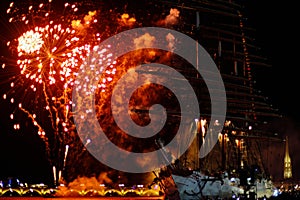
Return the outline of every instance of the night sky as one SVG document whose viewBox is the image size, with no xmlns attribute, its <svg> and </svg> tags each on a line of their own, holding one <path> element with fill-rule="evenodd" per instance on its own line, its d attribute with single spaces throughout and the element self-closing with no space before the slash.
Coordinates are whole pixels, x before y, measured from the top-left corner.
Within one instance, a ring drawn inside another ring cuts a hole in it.
<svg viewBox="0 0 300 200">
<path fill-rule="evenodd" d="M 292 160 L 293 172 L 293 179 L 300 180 L 300 158 L 299 154 L 300 148 L 300 117 L 299 90 L 300 82 L 298 70 L 298 65 L 299 51 L 297 47 L 299 42 L 298 39 L 299 31 L 296 31 L 297 17 L 299 13 L 295 12 L 295 3 L 275 1 L 263 1 L 255 0 L 249 2 L 249 21 L 257 31 L 256 41 L 260 44 L 262 52 L 266 55 L 272 65 L 272 68 L 266 68 L 258 69 L 256 75 L 257 86 L 268 99 L 274 107 L 279 109 L 279 111 L 283 116 L 282 120 L 274 122 L 275 125 L 283 136 L 288 136 L 289 140 L 290 155 Z M 281 143 L 274 142 L 274 145 L 270 147 L 271 156 L 269 155 L 269 162 L 270 170 L 278 180 L 282 175 L 282 167 L 283 163 L 282 158 L 284 154 L 284 149 Z"/>
<path fill-rule="evenodd" d="M 267 68 L 257 69 L 255 76 L 257 87 L 261 89 L 262 93 L 267 96 L 275 108 L 278 108 L 284 117 L 281 121 L 277 123 L 282 135 L 288 136 L 290 141 L 290 155 L 292 159 L 293 173 L 295 179 L 300 179 L 300 157 L 297 152 L 300 152 L 300 113 L 299 94 L 300 79 L 297 72 L 299 67 L 298 61 L 299 55 L 299 46 L 296 37 L 295 27 L 297 26 L 295 14 L 292 11 L 294 6 L 290 4 L 280 4 L 276 1 L 264 0 L 243 0 L 246 2 L 249 19 L 249 23 L 257 30 L 256 35 L 256 39 L 259 45 L 262 49 L 262 53 L 267 57 L 273 68 Z M 2 100 L 2 95 L 5 90 L 4 86 L 0 86 L 0 93 L 1 98 L 0 105 L 2 111 L 0 119 L 0 179 L 9 176 L 15 176 L 22 177 L 26 179 L 30 178 L 34 181 L 43 181 L 49 177 L 48 175 L 51 171 L 44 156 L 43 143 L 35 133 L 14 132 L 11 127 L 12 125 L 9 118 L 9 113 L 5 112 L 9 107 L 9 103 Z M 284 150 L 282 142 L 271 147 L 275 155 L 282 155 Z M 276 175 L 276 179 L 282 175 L 281 168 L 272 163 L 272 170 Z M 277 165 L 283 165 L 283 160 L 278 161 L 278 157 L 274 156 L 274 158 L 270 158 L 269 162 L 277 162 Z M 0 32 L 1 41 L 6 33 Z M 2 9 L 6 10 L 7 6 L 0 5 Z M 4 77 L 0 74 L 0 78 Z"/>
<path fill-rule="evenodd" d="M 299 79 L 295 70 L 297 70 L 297 55 L 299 51 L 296 46 L 298 42 L 296 38 L 297 34 L 295 27 L 296 15 L 293 11 L 293 4 L 280 4 L 273 1 L 265 1 L 263 5 L 259 0 L 252 1 L 249 1 L 249 21 L 257 30 L 257 35 L 256 39 L 261 48 L 262 51 L 272 64 L 272 68 L 262 68 L 260 72 L 256 74 L 258 85 L 268 97 L 269 95 L 274 106 L 279 108 L 281 112 L 296 119 L 300 119 L 299 111 L 300 107 L 296 96 L 297 92 L 297 87 L 299 84 Z"/>
</svg>

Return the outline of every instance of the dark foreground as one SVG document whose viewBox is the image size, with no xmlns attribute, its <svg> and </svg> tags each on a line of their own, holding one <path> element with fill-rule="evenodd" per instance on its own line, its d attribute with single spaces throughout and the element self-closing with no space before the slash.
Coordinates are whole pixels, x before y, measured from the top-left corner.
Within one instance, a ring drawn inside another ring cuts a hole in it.
<svg viewBox="0 0 300 200">
<path fill-rule="evenodd" d="M 0 200 L 120 200 L 118 199 L 123 200 L 167 200 L 169 199 L 162 196 L 160 197 L 1 197 L 0 195 Z M 299 193 L 295 194 L 296 193 L 283 193 L 276 197 L 272 197 L 267 200 L 299 200 L 300 198 L 300 197 Z M 236 198 L 232 198 L 232 200 L 236 200 Z M 253 199 L 248 199 L 251 200 Z"/>
<path fill-rule="evenodd" d="M 97 200 L 95 199 L 104 200 L 119 200 L 117 199 L 126 200 L 162 200 L 165 198 L 161 197 L 57 197 L 53 198 L 39 197 L 0 197 L 1 200 L 74 200 Z"/>
<path fill-rule="evenodd" d="M 0 195 L 0 200 L 120 200 L 118 199 L 123 200 L 167 200 L 169 199 L 162 196 L 160 197 L 1 197 Z M 300 197 L 299 193 L 283 193 L 278 196 L 269 198 L 268 200 L 299 200 L 300 198 Z M 232 200 L 237 200 L 236 198 L 232 198 Z M 251 200 L 253 199 L 248 199 Z M 264 199 L 259 199 L 262 200 Z"/>
</svg>

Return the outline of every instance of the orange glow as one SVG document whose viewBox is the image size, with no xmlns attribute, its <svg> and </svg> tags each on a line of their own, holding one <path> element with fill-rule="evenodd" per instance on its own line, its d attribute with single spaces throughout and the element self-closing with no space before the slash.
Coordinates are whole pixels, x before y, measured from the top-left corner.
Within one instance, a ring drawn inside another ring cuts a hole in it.
<svg viewBox="0 0 300 200">
<path fill-rule="evenodd" d="M 131 26 L 135 24 L 136 20 L 134 17 L 130 17 L 128 13 L 124 13 L 123 15 L 122 13 L 120 20 L 119 18 L 119 23 L 124 26 Z"/>
</svg>

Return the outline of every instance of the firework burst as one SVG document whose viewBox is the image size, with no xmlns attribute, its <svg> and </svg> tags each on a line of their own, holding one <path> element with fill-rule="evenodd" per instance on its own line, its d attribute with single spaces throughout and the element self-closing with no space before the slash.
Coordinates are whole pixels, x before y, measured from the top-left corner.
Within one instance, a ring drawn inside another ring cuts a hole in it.
<svg viewBox="0 0 300 200">
<path fill-rule="evenodd" d="M 13 104 L 18 103 L 18 107 L 10 115 L 11 120 L 18 120 L 17 114 L 19 110 L 28 117 L 28 118 L 37 129 L 37 133 L 45 143 L 47 156 L 51 164 L 56 166 L 61 171 L 65 166 L 68 152 L 66 148 L 76 148 L 71 144 L 76 140 L 75 127 L 72 120 L 71 104 L 72 87 L 76 82 L 76 77 L 81 67 L 86 61 L 91 51 L 99 51 L 100 56 L 98 64 L 101 64 L 103 60 L 110 59 L 111 55 L 107 53 L 106 49 L 98 50 L 100 40 L 100 35 L 95 27 L 98 22 L 97 15 L 98 11 L 94 10 L 80 13 L 81 3 L 76 3 L 72 4 L 66 3 L 60 8 L 58 4 L 53 4 L 51 0 L 45 3 L 26 5 L 17 5 L 11 2 L 6 12 L 9 17 L 8 21 L 16 30 L 13 38 L 5 43 L 10 50 L 12 59 L 2 65 L 2 68 L 11 68 L 14 72 L 18 69 L 17 74 L 9 78 L 11 90 L 3 95 L 3 98 L 8 100 Z M 103 74 L 103 77 L 98 77 L 99 83 L 89 88 L 82 88 L 87 94 L 95 92 L 99 88 L 101 92 L 105 92 L 106 83 L 108 83 L 115 72 L 113 62 L 110 62 L 109 67 L 105 66 L 96 69 L 95 66 L 91 66 L 91 71 L 96 74 Z M 17 130 L 21 128 L 21 124 L 16 122 L 12 127 Z M 22 98 L 14 97 L 17 93 L 22 94 Z M 58 171 L 58 177 L 62 173 Z"/>
<path fill-rule="evenodd" d="M 45 143 L 48 158 L 55 172 L 55 180 L 60 180 L 62 171 L 66 167 L 67 157 L 77 158 L 84 148 L 83 144 L 88 144 L 92 138 L 87 136 L 87 140 L 82 143 L 76 133 L 77 132 L 73 119 L 74 114 L 71 110 L 73 103 L 71 99 L 72 89 L 75 85 L 86 94 L 87 98 L 92 94 L 96 94 L 96 105 L 97 117 L 108 133 L 109 138 L 116 143 L 122 144 L 124 149 L 138 151 L 146 147 L 141 144 L 136 145 L 135 141 L 117 128 L 110 126 L 113 121 L 109 108 L 109 101 L 111 93 L 119 78 L 136 65 L 145 62 L 154 61 L 158 57 L 165 58 L 169 55 L 163 55 L 154 50 L 131 53 L 116 61 L 108 49 L 113 48 L 109 45 L 103 49 L 99 49 L 100 41 L 125 29 L 129 29 L 139 26 L 133 15 L 126 13 L 114 13 L 109 8 L 109 16 L 95 7 L 87 10 L 82 3 L 54 3 L 50 0 L 46 3 L 22 4 L 11 3 L 7 9 L 8 21 L 12 28 L 12 35 L 6 44 L 11 53 L 11 60 L 2 65 L 3 68 L 13 69 L 14 75 L 9 79 L 11 90 L 3 95 L 4 99 L 18 105 L 16 110 L 11 113 L 10 117 L 14 122 L 20 119 L 16 114 L 25 114 L 35 127 L 39 136 Z M 131 102 L 131 107 L 137 107 L 142 104 L 148 108 L 154 102 L 145 97 L 154 97 L 147 93 L 151 89 L 154 96 L 156 92 L 163 93 L 167 96 L 171 94 L 169 90 L 148 84 L 135 93 L 135 97 L 142 97 L 143 103 Z M 136 122 L 143 126 L 149 122 L 149 115 L 142 116 L 132 111 L 131 116 Z M 78 74 L 88 65 L 91 76 L 80 79 L 81 83 L 76 79 Z M 178 14 L 168 18 L 153 23 L 168 26 L 167 19 L 178 19 Z M 22 129 L 21 124 L 16 122 L 12 127 L 17 130 Z M 82 118 L 86 119 L 90 111 L 83 111 Z M 141 61 L 128 62 L 133 56 Z M 98 52 L 96 58 L 89 58 L 94 52 Z M 158 97 L 153 101 L 162 102 L 162 97 Z M 134 74 L 132 82 L 138 74 Z M 125 141 L 131 140 L 134 142 L 126 143 Z M 83 103 L 86 97 L 82 97 Z M 97 83 L 92 85 L 87 83 Z"/>
<path fill-rule="evenodd" d="M 52 20 L 43 27 L 36 26 L 32 29 L 27 31 L 12 42 L 8 42 L 8 46 L 12 45 L 12 48 L 17 50 L 17 54 L 18 58 L 17 63 L 21 71 L 21 74 L 34 82 L 41 84 L 43 82 L 50 85 L 54 84 L 58 81 L 71 83 L 74 79 L 74 75 L 90 50 L 91 46 L 100 41 L 99 33 L 86 34 L 86 30 L 91 29 L 92 24 L 98 22 L 94 18 L 96 11 L 93 12 L 89 12 L 88 15 L 84 16 L 83 20 L 72 20 L 70 24 L 57 24 Z M 28 19 L 24 22 L 28 24 Z M 39 7 L 43 7 L 41 3 Z M 31 10 L 32 6 L 28 8 Z M 31 87 L 36 90 L 34 86 Z M 76 8 L 74 7 L 74 12 Z"/>
</svg>

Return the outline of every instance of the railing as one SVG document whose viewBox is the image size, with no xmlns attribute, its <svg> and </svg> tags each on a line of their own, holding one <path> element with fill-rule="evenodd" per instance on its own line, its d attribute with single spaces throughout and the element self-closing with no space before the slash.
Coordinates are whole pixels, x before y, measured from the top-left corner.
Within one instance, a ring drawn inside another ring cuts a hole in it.
<svg viewBox="0 0 300 200">
<path fill-rule="evenodd" d="M 69 189 L 65 187 L 51 188 L 33 188 L 27 187 L 29 188 L 0 188 L 0 197 L 9 196 L 42 196 L 46 197 L 48 196 L 59 197 L 64 196 L 62 197 L 76 196 L 80 197 L 84 196 L 93 197 L 113 197 L 117 196 L 128 197 L 163 197 L 164 195 L 162 191 L 161 191 L 159 187 L 155 188 L 144 188 L 146 187 L 128 188 L 123 187 L 121 188 L 111 188 L 101 187 L 97 189 Z M 162 199 L 164 198 L 159 198 Z"/>
</svg>

